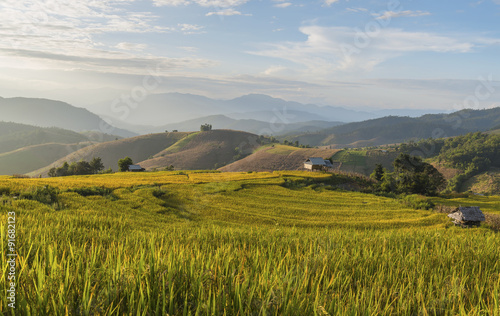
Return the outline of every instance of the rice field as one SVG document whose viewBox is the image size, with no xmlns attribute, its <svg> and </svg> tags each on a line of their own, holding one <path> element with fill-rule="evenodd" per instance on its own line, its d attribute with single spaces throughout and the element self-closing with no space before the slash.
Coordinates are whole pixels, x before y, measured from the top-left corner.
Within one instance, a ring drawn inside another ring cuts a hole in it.
<svg viewBox="0 0 500 316">
<path fill-rule="evenodd" d="M 246 173 L 149 172 L 43 179 L 19 179 L 0 177 L 1 238 L 3 242 L 0 311 L 5 315 L 395 315 L 500 315 L 500 237 L 488 228 L 464 229 L 454 228 L 444 214 L 412 209 L 397 200 L 363 193 L 342 191 L 338 188 L 342 181 L 328 174 L 297 172 Z M 9 264 L 8 224 L 9 211 L 15 213 L 16 291 L 16 310 L 8 306 Z"/>
</svg>

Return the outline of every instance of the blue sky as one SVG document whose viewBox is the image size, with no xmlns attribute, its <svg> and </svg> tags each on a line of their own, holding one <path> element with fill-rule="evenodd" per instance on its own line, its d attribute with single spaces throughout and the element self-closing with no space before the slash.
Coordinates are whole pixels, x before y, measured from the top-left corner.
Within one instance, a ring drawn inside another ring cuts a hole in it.
<svg viewBox="0 0 500 316">
<path fill-rule="evenodd" d="M 268 0 L 63 0 L 23 1 L 5 0 L 0 5 L 0 95 L 6 97 L 21 96 L 57 98 L 81 106 L 115 98 L 143 84 L 145 78 L 153 73 L 162 80 L 147 93 L 183 92 L 224 99 L 251 93 L 261 93 L 290 100 L 362 109 L 371 108 L 411 108 L 453 110 L 470 105 L 483 108 L 500 105 L 500 0 L 467 1 L 329 0 L 302 1 Z M 477 89 L 487 89 L 489 93 L 477 97 Z"/>
</svg>

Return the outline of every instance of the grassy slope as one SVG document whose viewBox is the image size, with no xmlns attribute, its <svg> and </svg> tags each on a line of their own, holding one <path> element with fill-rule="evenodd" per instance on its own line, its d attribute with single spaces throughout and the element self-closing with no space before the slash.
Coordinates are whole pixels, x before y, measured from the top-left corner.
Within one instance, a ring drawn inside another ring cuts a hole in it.
<svg viewBox="0 0 500 316">
<path fill-rule="evenodd" d="M 92 144 L 93 143 L 87 142 L 88 143 L 70 144 L 61 144 L 53 143 L 30 146 L 15 150 L 11 152 L 0 154 L 0 175 L 24 174 L 46 166 L 63 157 L 79 149 L 83 148 Z"/>
<path fill-rule="evenodd" d="M 306 148 L 298 148 L 290 146 L 277 144 L 273 145 L 266 145 L 261 148 L 251 155 L 224 167 L 219 170 L 227 172 L 242 171 L 261 171 L 284 170 L 302 170 L 304 161 L 309 157 L 318 157 L 329 158 L 338 151 L 338 150 Z"/>
<path fill-rule="evenodd" d="M 89 161 L 94 157 L 101 157 L 105 168 L 110 168 L 117 169 L 117 161 L 129 155 L 135 163 L 145 160 L 173 144 L 189 133 L 162 133 L 160 134 L 153 134 L 140 136 L 108 142 L 102 143 L 87 147 L 72 153 L 45 167 L 30 173 L 30 175 L 46 174 L 51 167 L 60 167 L 66 161 L 69 163 L 83 159 Z"/>
<path fill-rule="evenodd" d="M 256 142 L 257 136 L 251 133 L 228 130 L 213 130 L 213 131 L 194 133 L 174 144 L 172 146 L 157 154 L 151 159 L 140 162 L 141 166 L 147 169 L 160 168 L 166 167 L 172 165 L 177 169 L 187 169 L 191 170 L 202 169 L 212 169 L 217 165 L 223 165 L 231 162 L 236 154 L 235 148 L 239 147 L 242 152 L 252 152 L 258 145 Z"/>
<path fill-rule="evenodd" d="M 47 205 L 27 200 L 5 200 L 0 206 L 0 218 L 5 224 L 8 210 L 16 212 L 18 265 L 17 312 L 23 314 L 121 314 L 181 315 L 191 313 L 228 315 L 269 314 L 323 315 L 368 314 L 372 315 L 451 314 L 498 314 L 500 238 L 486 228 L 466 230 L 452 227 L 446 215 L 407 208 L 394 200 L 372 195 L 298 186 L 288 189 L 281 186 L 285 182 L 322 182 L 331 175 L 305 172 L 233 173 L 158 172 L 137 174 L 127 173 L 91 176 L 43 179 L 15 179 L 0 176 L 0 188 L 18 192 L 47 184 L 61 189 L 57 211 Z M 112 194 L 86 196 L 65 190 L 93 186 L 111 188 Z M 5 287 L 0 287 L 0 310 L 7 311 Z M 7 261 L 2 259 L 1 268 L 7 270 Z"/>
</svg>

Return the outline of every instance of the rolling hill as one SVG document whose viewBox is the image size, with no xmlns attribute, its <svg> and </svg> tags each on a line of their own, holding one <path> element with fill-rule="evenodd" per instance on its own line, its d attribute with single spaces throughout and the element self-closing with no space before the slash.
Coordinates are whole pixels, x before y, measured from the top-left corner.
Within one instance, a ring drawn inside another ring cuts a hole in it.
<svg viewBox="0 0 500 316">
<path fill-rule="evenodd" d="M 0 154 L 8 152 L 29 146 L 51 143 L 71 144 L 89 141 L 89 138 L 82 134 L 73 131 L 56 128 L 45 128 L 9 122 L 0 122 Z"/>
<path fill-rule="evenodd" d="M 213 131 L 191 133 L 186 137 L 170 147 L 158 153 L 152 158 L 140 162 L 141 166 L 149 170 L 156 168 L 163 168 L 172 165 L 177 169 L 188 169 L 192 170 L 203 169 L 213 169 L 227 164 L 252 151 L 260 146 L 259 139 L 257 135 L 245 132 L 229 130 L 211 130 Z"/>
<path fill-rule="evenodd" d="M 119 139 L 114 135 L 109 135 L 98 132 L 88 132 L 78 133 L 73 131 L 56 128 L 45 128 L 22 124 L 9 122 L 0 122 L 0 174 L 7 175 L 27 173 L 45 166 L 75 151 L 95 143 Z"/>
<path fill-rule="evenodd" d="M 91 142 L 84 142 L 86 143 L 71 144 L 50 143 L 25 147 L 5 153 L 0 154 L 0 175 L 24 174 L 46 166 L 61 158 L 66 156 L 71 153 L 92 144 Z"/>
<path fill-rule="evenodd" d="M 331 149 L 299 148 L 284 145 L 277 144 L 273 145 L 265 145 L 251 155 L 218 169 L 225 172 L 256 171 L 292 170 L 302 170 L 304 161 L 310 157 L 319 157 L 328 158 L 335 154 L 339 150 Z"/>
<path fill-rule="evenodd" d="M 84 160 L 89 161 L 94 157 L 100 157 L 106 169 L 109 168 L 116 170 L 118 160 L 127 156 L 131 157 L 135 163 L 152 157 L 159 152 L 174 144 L 189 133 L 170 133 L 152 134 L 139 136 L 107 142 L 97 144 L 81 149 L 59 159 L 49 165 L 29 173 L 29 175 L 34 176 L 41 174 L 45 176 L 52 167 L 59 167 L 65 162 L 69 163 Z"/>
<path fill-rule="evenodd" d="M 138 135 L 129 131 L 110 126 L 98 116 L 85 109 L 75 107 L 63 102 L 45 99 L 21 98 L 0 98 L 0 110 L 1 120 L 44 127 L 57 127 L 78 132 L 87 131 L 100 131 L 109 134 L 114 134 L 123 137 L 129 137 Z"/>
</svg>

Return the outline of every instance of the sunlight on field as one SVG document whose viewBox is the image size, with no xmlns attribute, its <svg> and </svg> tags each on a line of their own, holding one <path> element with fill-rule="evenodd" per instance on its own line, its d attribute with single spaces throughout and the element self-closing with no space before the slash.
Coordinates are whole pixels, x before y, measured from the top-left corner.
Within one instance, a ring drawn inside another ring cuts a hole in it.
<svg viewBox="0 0 500 316">
<path fill-rule="evenodd" d="M 234 173 L 182 172 L 151 172 L 41 179 L 18 179 L 0 176 L 0 198 L 1 220 L 7 224 L 7 211 L 16 213 L 17 290 L 18 312 L 24 315 L 62 315 L 66 314 L 101 315 L 196 315 L 295 314 L 299 315 L 380 314 L 499 314 L 500 287 L 500 237 L 486 228 L 464 230 L 452 226 L 446 215 L 409 208 L 397 200 L 370 194 L 338 190 L 332 184 L 341 181 L 330 174 L 301 172 Z M 472 203 L 493 207 L 498 198 L 477 197 Z M 6 310 L 6 286 L 1 286 L 0 310 Z M 2 255 L 2 270 L 7 271 L 7 259 Z M 5 242 L 7 232 L 3 224 L 0 233 Z"/>
</svg>

